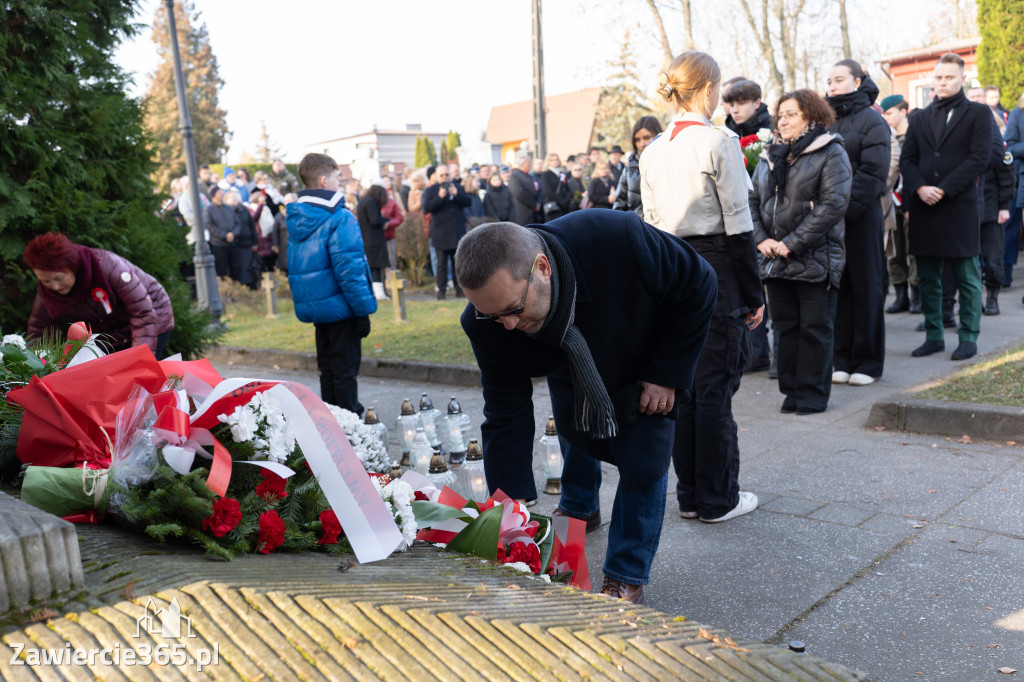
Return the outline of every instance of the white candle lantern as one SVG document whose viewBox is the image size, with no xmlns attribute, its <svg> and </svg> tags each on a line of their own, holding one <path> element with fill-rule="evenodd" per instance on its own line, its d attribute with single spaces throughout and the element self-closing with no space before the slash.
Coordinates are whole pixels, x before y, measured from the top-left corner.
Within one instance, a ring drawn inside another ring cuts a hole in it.
<svg viewBox="0 0 1024 682">
<path fill-rule="evenodd" d="M 448 405 L 446 418 L 449 456 L 449 460 L 452 465 L 458 466 L 465 460 L 467 447 L 466 441 L 467 431 L 467 426 L 464 421 L 465 416 L 455 396 L 452 396 Z"/>
<path fill-rule="evenodd" d="M 482 449 L 476 439 L 471 439 L 468 444 L 466 459 L 458 470 L 455 490 L 464 497 L 479 503 L 486 501 L 489 496 L 489 490 L 485 475 Z"/>
<path fill-rule="evenodd" d="M 561 478 L 564 462 L 553 417 L 549 417 L 544 434 L 540 439 L 541 454 L 544 459 L 544 466 L 547 482 L 544 490 L 545 494 L 561 494 Z"/>
<path fill-rule="evenodd" d="M 419 405 L 419 415 L 428 440 L 431 446 L 438 449 L 442 449 L 442 442 L 440 437 L 439 430 L 443 429 L 443 424 L 439 424 L 441 415 L 440 411 L 434 408 L 433 404 L 427 393 L 422 393 Z"/>
<path fill-rule="evenodd" d="M 428 474 L 431 458 L 433 454 L 433 449 L 429 443 L 424 430 L 422 427 L 417 427 L 414 439 L 411 452 L 410 452 L 411 466 L 418 472 L 424 475 Z"/>
<path fill-rule="evenodd" d="M 414 408 L 409 398 L 405 398 L 402 404 L 400 414 L 396 421 L 396 430 L 402 454 L 401 466 L 406 467 L 410 467 L 410 454 L 417 429 L 421 424 L 419 415 Z"/>
</svg>

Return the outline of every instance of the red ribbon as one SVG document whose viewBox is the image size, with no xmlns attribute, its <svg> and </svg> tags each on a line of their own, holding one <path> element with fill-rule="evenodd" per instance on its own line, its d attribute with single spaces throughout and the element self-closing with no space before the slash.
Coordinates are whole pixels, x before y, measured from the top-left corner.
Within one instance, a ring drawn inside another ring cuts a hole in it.
<svg viewBox="0 0 1024 682">
<path fill-rule="evenodd" d="M 232 469 L 232 459 L 227 449 L 213 437 L 208 429 L 193 427 L 189 414 L 168 403 L 167 393 L 171 392 L 154 395 L 154 404 L 164 404 L 152 427 L 178 437 L 174 445 L 184 445 L 191 441 L 196 444 L 213 447 L 213 458 L 206 484 L 216 494 L 222 497 L 226 495 Z"/>
<path fill-rule="evenodd" d="M 670 141 L 674 139 L 677 134 L 684 129 L 693 126 L 706 126 L 707 124 L 695 121 L 684 121 L 686 120 L 676 122 L 670 136 Z"/>
</svg>

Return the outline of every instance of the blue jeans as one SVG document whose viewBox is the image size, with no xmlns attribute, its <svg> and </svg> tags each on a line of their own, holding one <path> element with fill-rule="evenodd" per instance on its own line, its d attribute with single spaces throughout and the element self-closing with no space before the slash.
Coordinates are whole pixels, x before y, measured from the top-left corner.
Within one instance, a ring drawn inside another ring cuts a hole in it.
<svg viewBox="0 0 1024 682">
<path fill-rule="evenodd" d="M 668 473 L 647 486 L 624 486 L 620 478 L 614 501 L 603 572 L 605 576 L 633 585 L 645 585 L 649 583 L 651 566 L 659 545 L 666 504 Z M 599 492 L 601 481 L 600 463 L 560 437 L 565 463 L 562 481 L 562 497 L 559 504 L 561 510 L 575 516 L 588 516 L 598 510 L 600 503 Z"/>
</svg>

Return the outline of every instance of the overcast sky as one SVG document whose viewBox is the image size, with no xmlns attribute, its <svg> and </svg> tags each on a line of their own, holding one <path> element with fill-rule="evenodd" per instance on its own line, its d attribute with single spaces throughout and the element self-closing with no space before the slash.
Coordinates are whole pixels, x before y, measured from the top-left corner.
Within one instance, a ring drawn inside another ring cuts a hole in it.
<svg viewBox="0 0 1024 682">
<path fill-rule="evenodd" d="M 244 3 L 221 0 L 195 0 L 207 27 L 225 85 L 219 97 L 233 135 L 228 160 L 234 162 L 244 150 L 254 151 L 263 119 L 271 137 L 291 160 L 298 160 L 305 144 L 366 132 L 375 124 L 382 128 L 403 128 L 408 123 L 420 123 L 426 131 L 460 131 L 465 141 L 474 129 L 485 130 L 491 106 L 532 98 L 531 0 L 445 0 L 441 3 L 418 0 L 250 0 Z M 654 90 L 661 52 L 646 3 L 639 0 L 582 3 L 577 0 L 546 0 L 543 9 L 546 90 L 549 95 L 603 84 L 608 71 L 606 62 L 618 55 L 624 31 L 631 30 L 631 42 L 636 45 L 645 89 Z M 928 6 L 925 0 L 904 0 L 887 9 L 869 0 L 849 0 L 854 43 L 861 36 L 871 41 L 878 53 L 918 47 L 925 31 L 916 11 Z M 147 27 L 116 55 L 120 64 L 135 75 L 135 94 L 142 95 L 157 61 L 150 28 L 158 0 L 142 0 L 138 21 Z M 726 63 L 729 47 L 707 29 L 709 46 L 700 46 Z M 716 4 L 696 1 L 694 12 L 705 12 Z M 666 11 L 670 33 L 674 27 L 671 12 Z"/>
</svg>

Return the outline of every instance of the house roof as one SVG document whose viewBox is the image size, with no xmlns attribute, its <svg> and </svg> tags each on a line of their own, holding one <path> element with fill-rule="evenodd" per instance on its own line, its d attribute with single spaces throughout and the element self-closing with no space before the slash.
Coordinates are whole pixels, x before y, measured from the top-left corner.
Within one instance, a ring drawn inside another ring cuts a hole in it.
<svg viewBox="0 0 1024 682">
<path fill-rule="evenodd" d="M 905 51 L 881 57 L 876 60 L 876 63 L 882 64 L 914 59 L 916 58 L 932 56 L 977 47 L 980 43 L 981 37 L 972 37 L 970 38 L 936 44 L 929 46 Z"/>
<path fill-rule="evenodd" d="M 596 112 L 602 88 L 589 88 L 545 97 L 547 144 L 548 150 L 564 154 L 574 153 L 588 148 L 591 140 Z M 503 144 L 516 141 L 533 139 L 533 99 L 492 107 L 485 139 L 493 144 Z"/>
<path fill-rule="evenodd" d="M 447 136 L 448 132 L 435 132 L 416 130 L 397 130 L 375 129 L 377 128 L 360 133 L 312 143 L 305 146 L 316 146 L 349 139 L 374 135 L 411 136 L 417 136 L 424 135 L 430 137 L 442 137 Z"/>
</svg>

